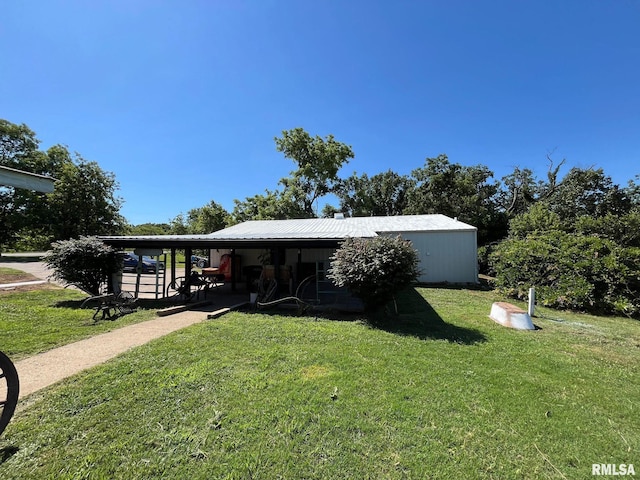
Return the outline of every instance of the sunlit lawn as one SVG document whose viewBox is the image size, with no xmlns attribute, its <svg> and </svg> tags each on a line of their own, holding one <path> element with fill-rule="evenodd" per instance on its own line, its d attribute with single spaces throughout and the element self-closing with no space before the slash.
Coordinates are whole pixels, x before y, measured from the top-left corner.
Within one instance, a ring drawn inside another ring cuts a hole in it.
<svg viewBox="0 0 640 480">
<path fill-rule="evenodd" d="M 117 318 L 113 321 L 101 321 L 95 322 L 92 318 L 95 310 L 79 308 L 83 300 L 87 298 L 87 294 L 73 289 L 64 289 L 51 285 L 45 285 L 40 289 L 14 293 L 8 292 L 0 292 L 0 349 L 15 361 L 26 356 L 121 327 L 125 325 L 150 319 L 156 316 L 156 309 L 141 309 L 134 313 Z"/>
<path fill-rule="evenodd" d="M 19 410 L 0 441 L 0 478 L 288 478 L 497 478 L 591 478 L 591 463 L 640 464 L 640 381 L 640 322 L 622 318 L 602 318 L 540 310 L 535 322 L 542 329 L 526 332 L 505 329 L 487 318 L 495 294 L 477 290 L 422 288 L 407 293 L 399 302 L 401 324 L 389 330 L 373 329 L 355 319 L 338 321 L 313 316 L 303 317 L 236 312 L 174 333 L 31 397 Z"/>
</svg>

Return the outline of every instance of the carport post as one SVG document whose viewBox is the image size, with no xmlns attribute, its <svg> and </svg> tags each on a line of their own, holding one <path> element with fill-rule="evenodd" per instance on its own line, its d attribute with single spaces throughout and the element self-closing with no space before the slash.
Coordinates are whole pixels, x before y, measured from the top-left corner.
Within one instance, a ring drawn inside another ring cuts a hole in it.
<svg viewBox="0 0 640 480">
<path fill-rule="evenodd" d="M 175 284 L 176 274 L 176 248 L 172 246 L 171 251 L 171 284 Z"/>
<path fill-rule="evenodd" d="M 187 286 L 189 297 L 191 293 L 190 275 L 191 277 L 191 265 L 192 247 L 188 245 L 185 249 L 185 281 Z"/>
<path fill-rule="evenodd" d="M 236 263 L 236 253 L 235 249 L 231 249 L 231 289 L 234 293 L 236 290 L 236 272 L 237 268 Z"/>
<path fill-rule="evenodd" d="M 301 272 L 302 266 L 302 249 L 298 247 L 297 252 L 297 258 L 296 275 L 295 282 L 296 290 L 299 285 Z"/>
</svg>

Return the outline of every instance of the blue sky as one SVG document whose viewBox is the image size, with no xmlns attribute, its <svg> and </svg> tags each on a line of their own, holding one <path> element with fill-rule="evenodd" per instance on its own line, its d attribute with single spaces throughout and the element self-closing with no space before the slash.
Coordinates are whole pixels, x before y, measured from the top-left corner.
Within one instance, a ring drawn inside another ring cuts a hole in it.
<svg viewBox="0 0 640 480">
<path fill-rule="evenodd" d="M 640 173 L 640 7 L 638 0 L 449 0 L 445 1 L 307 0 L 35 0 L 3 3 L 0 19 L 0 118 L 26 124 L 38 134 L 42 150 L 60 142 L 115 175 L 125 202 L 121 213 L 132 223 L 163 222 L 213 200 L 232 211 L 234 202 L 274 188 L 295 166 L 275 150 L 274 137 L 286 130 L 300 126 L 313 135 L 332 135 L 353 147 L 356 157 L 340 173 L 346 177 L 354 171 L 371 175 L 391 169 L 404 175 L 423 165 L 425 159 L 445 152 L 453 163 L 487 165 L 499 180 L 517 166 L 531 168 L 542 179 L 547 171 L 547 154 L 572 166 L 601 168 L 622 186 Z"/>
</svg>

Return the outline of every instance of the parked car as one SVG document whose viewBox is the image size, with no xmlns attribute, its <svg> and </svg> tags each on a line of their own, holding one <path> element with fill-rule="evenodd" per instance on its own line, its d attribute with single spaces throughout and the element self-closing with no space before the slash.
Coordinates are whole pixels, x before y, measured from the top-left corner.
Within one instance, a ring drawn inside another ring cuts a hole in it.
<svg viewBox="0 0 640 480">
<path fill-rule="evenodd" d="M 158 270 L 164 270 L 165 266 L 163 262 L 160 262 L 157 260 L 143 255 L 142 260 L 142 273 L 156 273 L 156 265 Z M 136 273 L 139 260 L 139 256 L 131 252 L 125 252 L 123 263 L 123 271 Z"/>
<path fill-rule="evenodd" d="M 196 266 L 200 268 L 204 268 L 209 266 L 209 262 L 208 258 L 195 255 L 191 255 L 191 264 Z"/>
</svg>

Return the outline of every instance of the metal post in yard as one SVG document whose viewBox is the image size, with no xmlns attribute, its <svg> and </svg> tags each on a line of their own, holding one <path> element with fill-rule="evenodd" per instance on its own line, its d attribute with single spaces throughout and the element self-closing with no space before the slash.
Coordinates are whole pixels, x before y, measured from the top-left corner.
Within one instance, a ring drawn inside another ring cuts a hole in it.
<svg viewBox="0 0 640 480">
<path fill-rule="evenodd" d="M 535 288 L 531 287 L 529 290 L 528 312 L 528 313 L 530 317 L 534 317 L 535 301 Z"/>
</svg>

